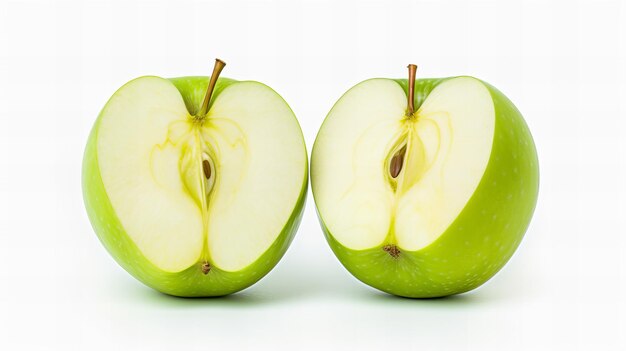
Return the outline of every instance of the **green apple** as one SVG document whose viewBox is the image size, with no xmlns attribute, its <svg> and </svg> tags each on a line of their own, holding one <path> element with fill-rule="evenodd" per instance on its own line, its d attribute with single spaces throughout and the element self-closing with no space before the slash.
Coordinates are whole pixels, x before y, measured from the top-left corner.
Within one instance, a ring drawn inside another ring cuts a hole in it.
<svg viewBox="0 0 626 351">
<path fill-rule="evenodd" d="M 311 168 L 312 189 L 320 221 L 328 242 L 341 263 L 359 280 L 382 291 L 405 297 L 440 297 L 472 290 L 491 278 L 510 258 L 520 243 L 532 217 L 538 193 L 538 161 L 532 137 L 524 120 L 512 102 L 493 86 L 472 77 L 415 80 L 415 65 L 409 65 L 409 80 L 371 79 L 358 84 L 343 95 L 328 114 L 317 136 L 312 153 Z"/>
<path fill-rule="evenodd" d="M 219 296 L 239 291 L 255 283 L 274 267 L 287 249 L 299 225 L 305 201 L 308 178 L 308 160 L 302 132 L 295 116 L 285 101 L 268 86 L 252 81 L 237 81 L 218 77 L 225 63 L 218 60 L 210 80 L 206 77 L 188 77 L 169 79 L 151 76 L 141 77 L 126 83 L 110 98 L 95 123 L 88 141 L 83 162 L 83 191 L 86 208 L 96 234 L 115 260 L 132 275 L 145 284 L 164 293 L 179 296 Z"/>
</svg>

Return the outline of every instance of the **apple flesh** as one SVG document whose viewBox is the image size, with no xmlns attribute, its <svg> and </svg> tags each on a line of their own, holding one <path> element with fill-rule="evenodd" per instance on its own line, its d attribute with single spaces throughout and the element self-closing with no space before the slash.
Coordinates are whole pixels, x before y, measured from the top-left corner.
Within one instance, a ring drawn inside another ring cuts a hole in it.
<svg viewBox="0 0 626 351">
<path fill-rule="evenodd" d="M 472 290 L 490 279 L 510 258 L 520 243 L 532 217 L 538 193 L 538 161 L 532 137 L 521 115 L 512 102 L 491 85 L 471 77 L 417 80 L 411 93 L 409 80 L 373 79 L 362 82 L 345 93 L 330 111 L 317 136 L 312 153 L 311 168 L 312 189 L 320 221 L 328 242 L 341 263 L 359 280 L 380 290 L 400 296 L 422 298 L 446 296 Z"/>
<path fill-rule="evenodd" d="M 170 79 L 155 77 L 141 77 L 126 84 L 113 95 L 100 114 L 89 137 L 83 161 L 83 189 L 86 208 L 96 234 L 117 262 L 138 280 L 161 292 L 178 296 L 221 296 L 241 290 L 253 284 L 270 271 L 281 258 L 294 236 L 302 215 L 307 186 L 307 154 L 299 124 L 286 102 L 270 88 L 258 82 L 246 81 L 242 82 L 221 78 L 212 83 L 212 95 L 206 91 L 211 84 L 208 77 L 189 77 Z"/>
</svg>

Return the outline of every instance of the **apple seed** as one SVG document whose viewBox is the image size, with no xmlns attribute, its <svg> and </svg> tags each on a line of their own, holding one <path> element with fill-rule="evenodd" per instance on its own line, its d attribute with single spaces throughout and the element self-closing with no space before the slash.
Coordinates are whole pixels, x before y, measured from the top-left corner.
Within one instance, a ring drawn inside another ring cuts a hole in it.
<svg viewBox="0 0 626 351">
<path fill-rule="evenodd" d="M 406 144 L 400 149 L 396 153 L 393 157 L 390 163 L 390 171 L 391 177 L 395 179 L 398 176 L 402 169 L 405 155 L 407 147 Z"/>
<path fill-rule="evenodd" d="M 211 175 L 211 169 L 209 161 L 205 159 L 205 160 L 202 161 L 202 166 L 204 174 L 207 179 L 210 179 Z"/>
</svg>

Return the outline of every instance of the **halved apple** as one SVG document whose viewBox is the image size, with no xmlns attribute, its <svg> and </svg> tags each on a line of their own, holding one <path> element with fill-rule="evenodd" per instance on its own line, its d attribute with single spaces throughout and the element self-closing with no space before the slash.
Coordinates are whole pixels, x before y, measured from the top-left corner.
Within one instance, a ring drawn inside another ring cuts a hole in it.
<svg viewBox="0 0 626 351">
<path fill-rule="evenodd" d="M 229 294 L 250 286 L 270 271 L 286 251 L 300 222 L 307 189 L 307 154 L 301 130 L 295 116 L 285 101 L 269 87 L 257 82 L 217 78 L 224 64 L 218 60 L 212 77 L 190 77 L 170 79 L 143 77 L 130 81 L 113 95 L 98 117 L 88 141 L 83 164 L 83 184 L 85 204 L 94 229 L 104 245 L 120 265 L 142 282 L 164 293 L 180 296 L 213 296 Z"/>
<path fill-rule="evenodd" d="M 415 80 L 415 65 L 410 65 L 410 80 L 373 79 L 362 82 L 345 93 L 329 113 L 316 139 L 312 153 L 311 168 L 312 188 L 320 220 L 328 241 L 340 261 L 352 274 L 365 283 L 388 293 L 409 297 L 436 297 L 465 292 L 475 288 L 489 279 L 506 263 L 520 243 L 532 216 L 538 194 L 538 161 L 532 137 L 520 113 L 506 97 L 492 86 L 472 77 Z"/>
</svg>

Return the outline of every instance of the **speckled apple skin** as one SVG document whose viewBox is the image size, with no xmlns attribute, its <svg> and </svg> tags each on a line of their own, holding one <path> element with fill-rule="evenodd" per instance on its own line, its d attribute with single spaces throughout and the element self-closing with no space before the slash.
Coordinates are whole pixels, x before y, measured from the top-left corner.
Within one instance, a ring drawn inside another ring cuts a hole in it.
<svg viewBox="0 0 626 351">
<path fill-rule="evenodd" d="M 530 223 L 538 197 L 539 179 L 539 169 L 537 155 L 532 136 L 521 114 L 511 101 L 493 86 L 480 81 L 490 92 L 494 105 L 496 117 L 493 145 L 489 161 L 478 187 L 458 217 L 439 238 L 428 246 L 417 251 L 402 251 L 396 259 L 382 249 L 384 245 L 366 250 L 352 250 L 339 243 L 328 230 L 318 210 L 318 216 L 327 241 L 339 260 L 347 270 L 364 283 L 390 294 L 414 298 L 429 298 L 446 296 L 466 292 L 478 287 L 495 275 L 511 257 L 519 245 Z M 420 106 L 429 93 L 439 84 L 449 78 L 417 80 L 415 86 L 415 106 Z M 408 80 L 395 80 L 407 93 Z M 311 168 L 315 168 L 315 148 L 313 148 Z M 315 194 L 315 179 L 312 179 L 313 194 Z"/>
<path fill-rule="evenodd" d="M 203 274 L 199 263 L 183 271 L 174 273 L 164 272 L 147 260 L 122 226 L 108 197 L 101 177 L 97 151 L 98 126 L 102 117 L 98 117 L 90 134 L 84 155 L 82 177 L 84 202 L 93 228 L 102 243 L 119 265 L 144 284 L 166 294 L 184 297 L 202 297 L 227 295 L 249 287 L 266 275 L 278 262 L 283 256 L 295 235 L 301 219 L 304 207 L 308 182 L 308 171 L 303 181 L 299 197 L 293 208 L 292 213 L 275 241 L 257 260 L 241 271 L 231 272 L 221 270 L 213 266 L 207 276 Z M 171 79 L 172 83 L 177 87 L 184 99 L 188 109 L 194 111 L 201 103 L 208 84 L 208 77 L 183 77 Z M 215 98 L 225 88 L 236 81 L 220 77 L 213 95 Z"/>
</svg>

